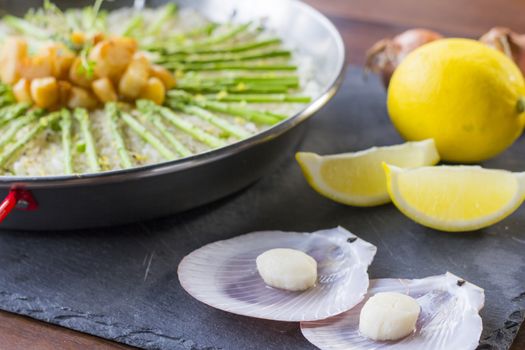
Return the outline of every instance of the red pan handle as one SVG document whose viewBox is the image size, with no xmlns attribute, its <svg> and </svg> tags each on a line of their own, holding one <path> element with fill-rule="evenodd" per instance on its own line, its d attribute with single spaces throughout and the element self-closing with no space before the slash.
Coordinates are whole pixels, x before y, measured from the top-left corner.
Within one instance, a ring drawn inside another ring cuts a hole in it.
<svg viewBox="0 0 525 350">
<path fill-rule="evenodd" d="M 10 213 L 16 206 L 18 201 L 17 196 L 15 191 L 10 191 L 8 195 L 3 201 L 0 205 L 0 222 L 2 222 Z"/>
<path fill-rule="evenodd" d="M 12 189 L 7 196 L 0 205 L 0 222 L 4 221 L 5 219 L 15 208 L 23 210 L 33 210 L 37 209 L 37 203 L 32 195 L 30 191 L 21 189 Z"/>
</svg>

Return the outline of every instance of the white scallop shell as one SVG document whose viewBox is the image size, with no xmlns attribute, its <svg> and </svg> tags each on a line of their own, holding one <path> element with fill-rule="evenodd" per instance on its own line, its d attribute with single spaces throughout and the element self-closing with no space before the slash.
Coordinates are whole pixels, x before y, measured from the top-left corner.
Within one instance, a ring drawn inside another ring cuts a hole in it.
<svg viewBox="0 0 525 350">
<path fill-rule="evenodd" d="M 311 322 L 301 322 L 301 329 L 304 336 L 313 344 L 322 350 L 421 350 L 450 350 L 455 349 L 468 350 L 475 349 L 478 344 L 482 329 L 482 321 L 478 311 L 484 306 L 484 290 L 450 273 L 442 275 L 413 280 L 393 279 L 384 279 L 372 280 L 370 289 L 364 301 L 349 311 L 326 320 Z M 399 341 L 381 342 L 371 340 L 359 334 L 359 318 L 362 307 L 368 298 L 379 292 L 391 291 L 404 293 L 416 298 L 421 307 L 421 312 L 414 333 Z"/>
<path fill-rule="evenodd" d="M 376 252 L 376 247 L 369 243 L 360 239 L 345 229 L 337 228 L 309 233 L 270 231 L 252 233 L 206 245 L 185 257 L 180 264 L 178 270 L 179 279 L 182 286 L 189 294 L 202 302 L 219 309 L 241 315 L 265 319 L 292 322 L 324 319 L 346 311 L 353 307 L 363 299 L 369 284 L 367 270 Z M 266 285 L 257 271 L 256 262 L 257 255 L 274 248 L 290 248 L 300 250 L 312 256 L 318 263 L 318 281 L 315 287 L 303 292 L 291 292 L 272 288 Z"/>
</svg>

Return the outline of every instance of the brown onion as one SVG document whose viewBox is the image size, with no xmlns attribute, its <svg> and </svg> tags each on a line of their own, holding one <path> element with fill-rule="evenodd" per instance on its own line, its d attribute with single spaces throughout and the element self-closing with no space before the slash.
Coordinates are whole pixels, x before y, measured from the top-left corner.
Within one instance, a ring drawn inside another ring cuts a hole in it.
<svg viewBox="0 0 525 350">
<path fill-rule="evenodd" d="M 495 27 L 482 36 L 479 40 L 487 45 L 492 47 L 504 53 L 514 61 L 525 76 L 525 35 L 521 35 L 514 32 L 511 29 L 503 27 Z"/>
<path fill-rule="evenodd" d="M 384 85 L 388 86 L 391 77 L 394 71 L 408 53 L 425 44 L 442 38 L 441 34 L 430 30 L 418 28 L 408 30 L 396 36 L 392 39 L 383 39 L 374 44 L 367 52 L 366 57 L 366 69 L 381 75 Z"/>
</svg>

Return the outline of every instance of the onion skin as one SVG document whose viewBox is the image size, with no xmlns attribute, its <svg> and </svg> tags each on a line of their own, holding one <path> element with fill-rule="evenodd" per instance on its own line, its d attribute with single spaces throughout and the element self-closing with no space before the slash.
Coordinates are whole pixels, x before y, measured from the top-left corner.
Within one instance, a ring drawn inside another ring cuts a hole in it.
<svg viewBox="0 0 525 350">
<path fill-rule="evenodd" d="M 385 87 L 388 87 L 392 75 L 394 71 L 401 62 L 410 52 L 423 45 L 439 39 L 444 38 L 441 34 L 427 29 L 418 28 L 408 30 L 392 38 L 383 39 L 375 43 L 366 53 L 366 69 L 380 75 Z M 494 27 L 485 34 L 480 37 L 479 41 L 502 52 L 512 59 L 520 69 L 525 77 L 525 34 L 519 34 L 506 27 Z"/>
<path fill-rule="evenodd" d="M 388 87 L 392 75 L 394 71 L 401 62 L 410 52 L 423 45 L 442 38 L 441 34 L 430 30 L 419 28 L 407 30 L 391 39 L 383 39 L 374 44 L 366 53 L 366 69 L 380 75 L 385 86 Z"/>
<path fill-rule="evenodd" d="M 494 27 L 480 38 L 479 41 L 502 52 L 512 59 L 520 69 L 525 76 L 525 35 L 521 35 L 514 32 L 510 29 L 505 27 Z"/>
</svg>

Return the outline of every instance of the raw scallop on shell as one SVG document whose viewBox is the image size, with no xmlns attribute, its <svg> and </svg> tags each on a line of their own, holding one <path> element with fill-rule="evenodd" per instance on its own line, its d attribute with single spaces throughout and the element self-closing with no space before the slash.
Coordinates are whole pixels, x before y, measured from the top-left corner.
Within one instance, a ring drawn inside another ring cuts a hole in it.
<svg viewBox="0 0 525 350">
<path fill-rule="evenodd" d="M 419 279 L 410 280 L 400 279 L 383 279 L 371 280 L 370 289 L 364 301 L 349 311 L 326 320 L 301 323 L 301 329 L 304 336 L 313 344 L 322 350 L 450 350 L 454 349 L 469 350 L 477 349 L 482 329 L 482 322 L 479 312 L 484 304 L 484 290 L 450 273 L 442 275 Z M 362 308 L 367 299 L 377 293 L 386 291 L 405 293 L 416 299 L 421 307 L 421 312 L 418 319 L 414 333 L 397 341 L 380 342 L 369 339 L 359 333 L 359 317 Z"/>
<path fill-rule="evenodd" d="M 179 279 L 183 288 L 191 295 L 202 302 L 218 309 L 241 315 L 265 319 L 291 322 L 321 320 L 345 312 L 359 303 L 364 297 L 369 285 L 369 280 L 367 270 L 376 252 L 376 247 L 369 243 L 360 239 L 345 229 L 337 228 L 308 233 L 269 231 L 252 233 L 206 245 L 185 257 L 180 264 L 178 270 Z M 314 258 L 317 262 L 318 270 L 318 279 L 315 286 L 303 292 L 292 292 L 273 288 L 266 285 L 259 274 L 256 265 L 256 258 L 262 253 L 273 248 L 289 248 L 302 251 Z"/>
</svg>

